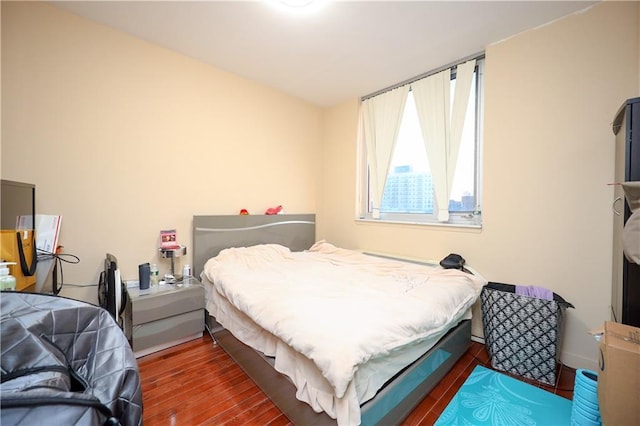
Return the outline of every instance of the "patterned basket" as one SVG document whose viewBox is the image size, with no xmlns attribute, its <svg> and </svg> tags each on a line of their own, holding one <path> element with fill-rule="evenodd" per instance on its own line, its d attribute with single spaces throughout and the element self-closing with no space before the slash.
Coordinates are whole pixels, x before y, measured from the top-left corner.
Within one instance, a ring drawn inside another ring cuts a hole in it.
<svg viewBox="0 0 640 426">
<path fill-rule="evenodd" d="M 565 308 L 574 306 L 554 293 L 554 300 L 547 300 L 515 294 L 515 285 L 490 283 L 482 289 L 480 297 L 485 342 L 493 368 L 514 374 L 550 385 L 556 385 L 556 362 L 558 358 L 561 332 Z"/>
</svg>

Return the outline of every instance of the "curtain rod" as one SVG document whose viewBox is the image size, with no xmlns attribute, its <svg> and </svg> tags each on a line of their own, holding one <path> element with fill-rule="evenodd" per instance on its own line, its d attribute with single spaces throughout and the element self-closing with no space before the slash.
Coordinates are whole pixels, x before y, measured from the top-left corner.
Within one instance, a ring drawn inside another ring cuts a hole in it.
<svg viewBox="0 0 640 426">
<path fill-rule="evenodd" d="M 479 60 L 485 58 L 485 53 L 481 52 L 468 56 L 464 58 L 448 64 L 444 66 L 437 68 L 401 82 L 388 87 L 377 91 L 370 94 L 362 97 L 361 101 L 374 97 L 381 94 L 395 89 L 414 82 L 447 69 L 458 65 L 473 59 Z"/>
</svg>

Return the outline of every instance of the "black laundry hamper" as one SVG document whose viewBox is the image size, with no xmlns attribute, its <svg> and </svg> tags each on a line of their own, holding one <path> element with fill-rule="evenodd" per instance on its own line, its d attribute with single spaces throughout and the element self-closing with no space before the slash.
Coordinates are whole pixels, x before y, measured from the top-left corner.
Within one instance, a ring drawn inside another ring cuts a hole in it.
<svg viewBox="0 0 640 426">
<path fill-rule="evenodd" d="M 551 300 L 515 294 L 515 285 L 490 282 L 482 289 L 480 297 L 485 344 L 489 354 L 493 368 L 553 386 L 556 382 L 556 367 L 561 339 L 563 321 L 566 308 L 573 308 L 573 305 L 554 293 Z"/>
</svg>

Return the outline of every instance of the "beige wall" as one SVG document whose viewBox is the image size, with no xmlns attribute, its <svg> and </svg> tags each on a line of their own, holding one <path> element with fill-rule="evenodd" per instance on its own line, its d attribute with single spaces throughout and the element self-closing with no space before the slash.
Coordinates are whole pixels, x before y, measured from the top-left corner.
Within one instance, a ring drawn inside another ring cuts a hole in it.
<svg viewBox="0 0 640 426">
<path fill-rule="evenodd" d="M 119 256 L 125 278 L 136 278 L 136 264 L 155 260 L 165 270 L 169 263 L 156 257 L 159 229 L 177 228 L 180 240 L 189 247 L 192 214 L 234 214 L 242 207 L 260 215 L 266 207 L 283 204 L 288 213 L 318 212 L 318 236 L 340 245 L 435 260 L 457 251 L 490 280 L 548 286 L 576 305 L 568 314 L 563 359 L 571 365 L 595 368 L 595 344 L 586 331 L 602 323 L 608 314 L 611 273 L 611 188 L 606 185 L 613 177 L 613 137 L 610 128 L 613 115 L 624 99 L 640 95 L 639 3 L 610 2 L 487 48 L 486 78 L 483 231 L 355 222 L 358 103 L 356 99 L 323 111 L 298 100 L 44 4 L 2 2 L 2 178 L 36 183 L 39 212 L 63 215 L 62 245 L 82 258 L 81 264 L 64 266 L 66 283 L 95 283 L 106 250 Z"/>
<path fill-rule="evenodd" d="M 157 257 L 160 229 L 177 228 L 179 241 L 190 248 L 192 214 L 237 214 L 242 207 L 261 215 L 269 207 L 280 205 L 289 213 L 315 212 L 320 170 L 318 159 L 321 152 L 322 110 L 278 92 L 42 3 L 2 3 L 2 178 L 36 183 L 38 212 L 63 216 L 61 241 L 65 251 L 80 256 L 81 264 L 64 266 L 65 282 L 83 284 L 96 283 L 106 251 L 118 256 L 124 278 L 137 279 L 137 264 L 149 261 L 158 263 L 163 274 L 170 262 Z M 86 291 L 92 296 L 97 291 L 93 288 Z M 177 264 L 190 262 L 189 256 Z"/>
<path fill-rule="evenodd" d="M 472 266 L 492 281 L 546 286 L 577 306 L 568 312 L 562 360 L 573 366 L 595 368 L 597 346 L 587 332 L 608 318 L 611 284 L 612 222 L 611 204 L 613 191 L 607 184 L 613 180 L 614 154 L 613 136 L 610 126 L 615 113 L 624 100 L 639 95 L 639 74 L 638 3 L 616 2 L 598 5 L 588 11 L 519 35 L 486 49 L 483 227 L 481 231 L 445 228 L 355 222 L 356 126 L 358 102 L 347 102 L 328 111 L 326 126 L 323 201 L 319 236 L 346 247 L 359 248 L 427 259 L 439 259 L 451 252 L 461 253 Z"/>
</svg>

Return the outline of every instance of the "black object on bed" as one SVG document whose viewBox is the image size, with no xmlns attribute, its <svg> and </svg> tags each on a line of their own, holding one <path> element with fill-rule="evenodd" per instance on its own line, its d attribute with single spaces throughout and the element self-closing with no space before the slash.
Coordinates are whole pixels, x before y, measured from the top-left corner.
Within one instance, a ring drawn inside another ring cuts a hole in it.
<svg viewBox="0 0 640 426">
<path fill-rule="evenodd" d="M 451 253 L 444 258 L 439 262 L 440 266 L 446 269 L 455 269 L 464 270 L 465 259 L 459 254 Z"/>
<path fill-rule="evenodd" d="M 142 425 L 142 393 L 136 360 L 124 334 L 106 310 L 87 303 L 49 295 L 14 292 L 3 292 L 0 296 L 1 363 L 2 379 L 0 399 L 1 403 L 0 417 L 3 425 L 63 424 L 68 425 Z"/>
</svg>

